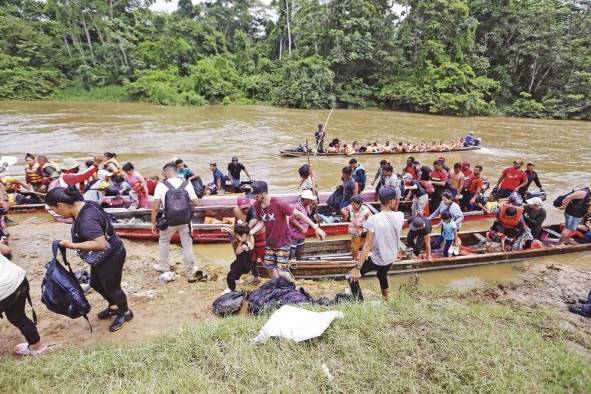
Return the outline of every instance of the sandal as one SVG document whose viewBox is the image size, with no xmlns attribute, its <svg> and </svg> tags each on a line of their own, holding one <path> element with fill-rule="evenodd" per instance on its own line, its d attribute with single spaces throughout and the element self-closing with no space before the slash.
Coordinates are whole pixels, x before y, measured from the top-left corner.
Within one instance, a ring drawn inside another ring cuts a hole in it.
<svg viewBox="0 0 591 394">
<path fill-rule="evenodd" d="M 32 350 L 29 345 L 28 343 L 19 343 L 15 348 L 15 352 L 14 350 L 15 355 L 20 356 L 38 356 L 46 352 L 48 349 L 47 345 L 43 345 L 40 350 Z"/>
</svg>

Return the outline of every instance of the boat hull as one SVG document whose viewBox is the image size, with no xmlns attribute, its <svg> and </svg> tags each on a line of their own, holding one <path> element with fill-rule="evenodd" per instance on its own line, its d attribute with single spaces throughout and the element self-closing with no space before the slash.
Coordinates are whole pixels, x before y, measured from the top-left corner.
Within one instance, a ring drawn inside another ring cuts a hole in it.
<svg viewBox="0 0 591 394">
<path fill-rule="evenodd" d="M 478 254 L 465 251 L 459 256 L 444 258 L 446 257 L 435 258 L 431 261 L 420 259 L 408 260 L 395 262 L 391 267 L 388 273 L 390 275 L 449 269 L 455 269 L 472 266 L 506 263 L 528 259 L 567 253 L 577 253 L 591 250 L 591 242 L 582 240 L 578 242 L 573 240 L 570 244 L 558 247 L 556 243 L 559 229 L 557 225 L 547 227 L 553 238 L 548 237 L 542 248 L 506 252 L 486 253 Z M 327 255 L 319 255 L 317 260 L 291 261 L 290 270 L 296 279 L 344 279 L 345 275 L 356 265 L 350 258 L 338 258 L 339 254 L 347 249 L 347 244 L 342 241 L 329 241 L 326 245 L 311 242 L 305 253 L 310 259 L 315 252 L 331 253 L 337 257 L 332 259 Z M 461 234 L 462 240 L 469 237 L 473 237 L 476 232 Z M 375 276 L 375 273 L 371 273 L 367 276 Z"/>
<path fill-rule="evenodd" d="M 337 156 L 365 156 L 388 155 L 411 155 L 423 153 L 433 153 L 442 154 L 452 152 L 460 152 L 478 150 L 482 148 L 479 146 L 474 146 L 470 147 L 460 148 L 450 150 L 442 151 L 409 152 L 370 152 L 372 153 L 364 152 L 357 152 L 349 154 L 341 153 L 316 153 L 316 156 L 328 157 Z M 292 151 L 288 150 L 280 151 L 280 155 L 284 157 L 307 157 L 308 153 L 304 152 Z M 313 155 L 313 152 L 308 154 Z"/>
<path fill-rule="evenodd" d="M 219 243 L 226 243 L 230 241 L 228 235 L 220 230 L 225 226 L 222 224 L 213 225 L 207 224 L 192 224 L 192 232 L 193 242 L 198 244 Z M 116 232 L 120 237 L 130 239 L 149 241 L 157 241 L 159 236 L 152 233 L 149 224 L 145 223 L 132 224 L 120 223 L 114 223 L 113 225 Z M 348 228 L 349 222 L 342 223 L 322 224 L 321 228 L 325 231 L 328 236 L 340 236 L 348 234 Z M 495 214 L 486 214 L 482 212 L 476 212 L 465 215 L 465 222 L 494 218 Z M 172 242 L 181 242 L 177 233 L 172 238 Z M 315 237 L 314 232 L 310 229 L 307 234 L 308 237 Z M 440 220 L 436 219 L 432 223 L 436 223 Z"/>
</svg>

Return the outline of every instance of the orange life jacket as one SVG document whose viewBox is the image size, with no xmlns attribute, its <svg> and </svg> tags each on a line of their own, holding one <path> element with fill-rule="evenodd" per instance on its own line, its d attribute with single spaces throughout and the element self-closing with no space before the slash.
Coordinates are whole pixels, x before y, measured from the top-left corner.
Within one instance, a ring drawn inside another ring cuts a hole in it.
<svg viewBox="0 0 591 394">
<path fill-rule="evenodd" d="M 39 172 L 39 166 L 34 164 L 33 168 L 26 164 L 25 169 L 26 182 L 32 185 L 38 184 L 42 183 L 43 179 Z"/>
<path fill-rule="evenodd" d="M 505 228 L 512 229 L 516 227 L 519 223 L 523 215 L 524 208 L 520 207 L 515 207 L 509 204 L 503 204 L 500 204 L 498 217 L 499 221 Z M 509 207 L 512 207 L 516 209 L 516 214 L 511 217 L 507 216 L 506 212 Z"/>
</svg>

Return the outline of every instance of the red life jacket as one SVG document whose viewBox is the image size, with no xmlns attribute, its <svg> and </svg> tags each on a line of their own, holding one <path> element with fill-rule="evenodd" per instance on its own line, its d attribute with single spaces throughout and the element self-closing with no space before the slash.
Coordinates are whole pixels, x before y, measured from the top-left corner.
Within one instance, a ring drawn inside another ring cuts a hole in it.
<svg viewBox="0 0 591 394">
<path fill-rule="evenodd" d="M 523 215 L 524 209 L 521 207 L 515 207 L 509 204 L 502 203 L 499 207 L 499 211 L 498 218 L 499 221 L 505 228 L 510 229 L 516 228 L 520 221 Z M 506 215 L 506 210 L 510 207 L 516 208 L 516 214 L 510 217 Z"/>
</svg>

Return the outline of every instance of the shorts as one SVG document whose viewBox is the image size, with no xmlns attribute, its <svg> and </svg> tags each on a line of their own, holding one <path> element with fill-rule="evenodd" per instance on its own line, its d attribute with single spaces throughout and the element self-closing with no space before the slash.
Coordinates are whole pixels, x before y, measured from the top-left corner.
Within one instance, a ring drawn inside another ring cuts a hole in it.
<svg viewBox="0 0 591 394">
<path fill-rule="evenodd" d="M 264 262 L 263 264 L 266 269 L 277 269 L 281 271 L 289 272 L 289 262 L 291 247 L 291 245 L 288 245 L 277 249 L 266 247 L 265 252 Z"/>
<path fill-rule="evenodd" d="M 299 247 L 303 247 L 305 243 L 305 239 L 297 240 L 299 239 L 292 239 L 291 244 L 291 249 L 294 250 L 298 248 Z"/>
<path fill-rule="evenodd" d="M 582 218 L 577 218 L 570 215 L 565 212 L 564 214 L 565 218 L 565 227 L 570 230 L 574 230 L 573 231 L 577 230 L 577 226 L 582 222 Z"/>
</svg>

